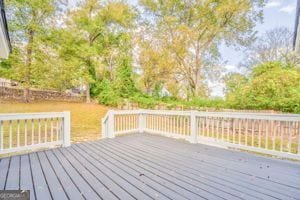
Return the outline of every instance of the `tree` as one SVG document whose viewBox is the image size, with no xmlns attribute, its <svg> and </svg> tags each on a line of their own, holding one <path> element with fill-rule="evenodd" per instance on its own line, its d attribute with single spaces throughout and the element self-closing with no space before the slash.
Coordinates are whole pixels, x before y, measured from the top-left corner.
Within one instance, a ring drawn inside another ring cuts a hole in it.
<svg viewBox="0 0 300 200">
<path fill-rule="evenodd" d="M 117 70 L 117 74 L 115 84 L 115 91 L 118 92 L 121 97 L 126 98 L 130 97 L 130 95 L 131 95 L 138 91 L 137 90 L 133 77 L 133 73 L 131 64 L 131 60 L 130 60 L 127 58 L 123 58 L 119 65 L 118 69 Z"/>
<path fill-rule="evenodd" d="M 97 0 L 86 0 L 80 3 L 78 8 L 70 12 L 67 19 L 66 26 L 62 32 L 69 33 L 64 35 L 66 38 L 71 38 L 70 42 L 61 49 L 61 56 L 64 60 L 65 57 L 72 57 L 71 63 L 77 63 L 80 76 L 86 87 L 86 102 L 90 102 L 90 85 L 95 82 L 98 73 L 102 73 L 105 67 L 112 68 L 118 61 L 118 53 L 122 50 L 121 47 L 123 44 L 127 44 L 127 29 L 132 25 L 135 14 L 131 7 L 128 4 L 120 2 L 100 2 Z"/>
<path fill-rule="evenodd" d="M 228 44 L 239 44 L 243 45 L 248 44 L 249 40 L 253 37 L 253 28 L 256 21 L 260 18 L 261 10 L 263 4 L 263 0 L 243 0 L 235 1 L 229 0 L 217 1 L 213 0 L 199 1 L 186 1 L 168 0 L 164 1 L 148 0 L 141 0 L 140 2 L 143 7 L 152 16 L 145 18 L 155 32 L 155 37 L 162 49 L 166 49 L 174 62 L 173 68 L 175 69 L 172 78 L 185 87 L 187 96 L 200 96 L 203 92 L 203 88 L 206 88 L 204 78 L 205 80 L 207 70 L 218 63 L 219 59 L 218 46 L 219 42 L 224 41 Z"/>
<path fill-rule="evenodd" d="M 174 63 L 172 58 L 167 49 L 164 49 L 156 43 L 155 38 L 150 39 L 148 38 L 152 36 L 148 34 L 151 30 L 147 29 L 147 30 L 140 33 L 138 43 L 139 48 L 138 61 L 140 68 L 142 72 L 140 82 L 141 80 L 142 88 L 149 96 L 157 85 L 166 84 L 170 83 L 170 79 L 172 78 L 173 70 Z"/>
<path fill-rule="evenodd" d="M 239 64 L 249 69 L 250 69 L 256 65 L 261 64 L 268 62 L 277 61 L 292 65 L 300 64 L 300 57 L 293 52 L 292 39 L 293 41 L 293 34 L 288 28 L 282 27 L 278 27 L 280 28 L 275 28 L 268 31 L 260 37 L 256 39 L 256 41 L 247 47 L 245 52 L 246 54 L 245 58 L 246 62 Z"/>
<path fill-rule="evenodd" d="M 225 94 L 226 100 L 229 104 L 236 108 L 240 108 L 238 107 L 245 104 L 244 103 L 248 100 L 245 97 L 244 93 L 243 93 L 246 86 L 249 80 L 248 79 L 246 76 L 239 73 L 228 73 L 224 78 L 225 86 Z"/>
<path fill-rule="evenodd" d="M 9 0 L 7 3 L 7 11 L 9 24 L 9 28 L 13 47 L 13 52 L 7 61 L 5 61 L 6 65 L 6 72 L 4 76 L 17 81 L 24 87 L 24 101 L 29 102 L 29 88 L 46 81 L 43 77 L 47 68 L 47 62 L 44 61 L 49 57 L 49 52 L 47 52 L 47 46 L 43 43 L 51 26 L 51 19 L 56 11 L 56 5 L 54 0 L 25 0 L 21 1 L 15 0 Z"/>
<path fill-rule="evenodd" d="M 300 71 L 294 66 L 279 62 L 267 62 L 256 66 L 252 69 L 250 77 L 248 81 L 242 76 L 234 76 L 237 78 L 231 80 L 231 83 L 235 82 L 240 84 L 236 84 L 239 86 L 235 86 L 232 84 L 227 84 L 228 90 L 227 96 L 226 96 L 232 106 L 236 108 L 257 109 L 272 109 L 279 110 L 287 112 L 293 112 L 300 113 Z"/>
</svg>

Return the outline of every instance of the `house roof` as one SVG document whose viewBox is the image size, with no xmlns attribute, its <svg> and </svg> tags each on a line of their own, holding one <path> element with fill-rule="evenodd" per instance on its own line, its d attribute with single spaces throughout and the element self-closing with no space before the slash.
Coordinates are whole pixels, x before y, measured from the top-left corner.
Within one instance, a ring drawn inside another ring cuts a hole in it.
<svg viewBox="0 0 300 200">
<path fill-rule="evenodd" d="M 294 50 L 300 52 L 300 0 L 297 0 L 296 15 L 295 22 L 295 26 L 294 35 L 293 44 Z"/>
<path fill-rule="evenodd" d="M 0 47 L 1 45 L 0 52 L 0 58 L 7 58 L 9 53 L 11 50 L 11 45 L 8 30 L 7 22 L 5 12 L 4 0 L 0 0 Z"/>
</svg>

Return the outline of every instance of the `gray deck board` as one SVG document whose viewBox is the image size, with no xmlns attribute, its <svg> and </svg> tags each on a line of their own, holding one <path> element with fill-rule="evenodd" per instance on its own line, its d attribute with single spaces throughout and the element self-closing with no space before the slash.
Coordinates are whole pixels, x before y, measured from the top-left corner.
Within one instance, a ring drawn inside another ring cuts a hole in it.
<svg viewBox="0 0 300 200">
<path fill-rule="evenodd" d="M 12 190 L 19 189 L 19 177 L 20 161 L 20 157 L 18 156 L 16 156 L 11 158 L 10 165 L 7 177 L 7 180 L 5 188 L 7 190 Z"/>
<path fill-rule="evenodd" d="M 74 183 L 67 172 L 64 169 L 56 158 L 54 154 L 50 151 L 46 151 L 45 153 L 47 158 L 53 167 L 54 170 L 61 183 L 64 187 L 66 194 L 70 199 L 79 200 L 85 199 L 83 195 L 76 185 Z"/>
<path fill-rule="evenodd" d="M 54 199 L 66 200 L 68 199 L 67 195 L 64 190 L 64 189 L 61 184 L 47 159 L 44 152 L 38 152 L 37 155 L 43 169 L 44 175 L 52 195 Z"/>
<path fill-rule="evenodd" d="M 206 172 L 206 174 L 201 176 L 201 174 L 195 173 L 187 168 L 180 168 L 180 164 L 176 165 L 170 162 L 163 160 L 157 159 L 154 157 L 152 158 L 150 154 L 145 155 L 141 154 L 141 156 L 144 156 L 153 159 L 160 169 L 162 169 L 162 172 L 165 173 L 171 172 L 176 175 L 177 178 L 185 179 L 194 185 L 198 185 L 199 187 L 206 188 L 215 194 L 219 194 L 219 196 L 226 197 L 232 199 L 238 199 L 241 197 L 249 199 L 253 199 L 258 198 L 258 196 L 251 194 L 251 189 L 250 191 L 244 188 L 240 188 L 238 184 L 228 184 L 227 182 L 220 180 L 220 178 L 219 177 L 214 179 L 210 177 Z M 135 156 L 134 152 L 130 152 L 128 153 Z M 153 166 L 150 161 L 145 161 L 148 162 L 150 166 L 151 165 Z M 266 200 L 269 196 L 263 196 Z M 122 149 L 122 152 L 126 152 L 126 150 Z M 129 156 L 131 155 L 127 155 L 125 156 Z M 135 155 L 138 156 L 139 158 L 139 155 Z M 148 160 L 150 159 L 145 159 Z"/>
<path fill-rule="evenodd" d="M 33 181 L 32 183 L 31 168 L 29 161 L 29 156 L 27 155 L 22 155 L 21 158 L 20 175 L 20 189 L 29 190 L 30 190 L 30 198 L 31 200 L 35 200 L 34 190 Z"/>
<path fill-rule="evenodd" d="M 102 199 L 158 199 L 162 200 L 169 199 L 226 199 L 230 200 L 239 199 L 300 199 L 300 163 L 259 156 L 244 152 L 229 150 L 198 144 L 191 144 L 184 141 L 148 134 L 133 134 L 120 137 L 76 144 L 66 148 L 59 148 L 0 159 L 0 189 L 30 189 L 31 199 L 53 199 L 57 200 L 72 199 L 80 200 L 85 199 L 91 200 Z"/>
<path fill-rule="evenodd" d="M 9 168 L 10 162 L 10 158 L 3 158 L 5 159 L 1 159 L 0 166 L 0 190 L 4 190 L 5 189 L 6 179 L 7 181 L 7 176 Z"/>
<path fill-rule="evenodd" d="M 52 199 L 51 192 L 48 187 L 47 181 L 45 178 L 40 164 L 36 153 L 33 153 L 29 155 L 30 163 L 32 171 L 33 183 L 34 183 L 35 193 L 36 199 L 41 199 L 45 200 Z"/>
<path fill-rule="evenodd" d="M 150 173 L 154 175 L 158 176 L 165 181 L 172 183 L 177 186 L 177 190 L 181 191 L 183 194 L 190 195 L 186 197 L 192 198 L 207 197 L 210 199 L 212 198 L 217 199 L 221 199 L 226 197 L 228 198 L 235 199 L 234 195 L 229 195 L 225 193 L 220 194 L 218 190 L 212 191 L 207 186 L 207 185 L 195 183 L 193 180 L 182 176 L 178 176 L 178 173 L 174 174 L 174 169 L 168 169 L 166 170 L 165 166 L 154 166 L 160 162 L 155 162 L 156 164 L 142 160 L 142 159 L 148 155 L 143 155 L 135 154 L 135 152 L 130 152 L 133 154 L 128 154 L 124 149 L 120 149 L 123 151 L 120 151 L 112 147 L 110 149 L 100 146 L 113 155 L 115 151 L 116 152 L 115 156 L 121 155 L 122 159 L 128 159 L 130 163 L 134 163 L 137 166 L 139 166 L 145 170 L 145 173 Z"/>
<path fill-rule="evenodd" d="M 218 182 L 223 180 L 229 183 L 233 183 L 235 188 L 238 190 L 241 186 L 254 190 L 256 194 L 263 193 L 271 195 L 274 193 L 278 193 L 278 191 L 283 191 L 287 197 L 290 193 L 294 193 L 298 194 L 300 190 L 296 190 L 293 188 L 287 187 L 276 184 L 272 182 L 259 179 L 255 178 L 257 180 L 253 181 L 253 177 L 248 177 L 248 175 L 231 173 L 230 171 L 226 170 L 224 172 L 224 165 L 220 168 L 210 165 L 205 166 L 207 162 L 200 162 L 200 165 L 197 165 L 197 160 L 193 159 L 194 160 L 188 160 L 184 157 L 179 155 L 174 148 L 170 150 L 170 146 L 166 147 L 171 152 L 175 155 L 169 154 L 164 154 L 164 147 L 160 146 L 155 152 L 157 153 L 151 159 L 161 158 L 163 160 L 167 161 L 167 164 L 171 166 L 174 161 L 176 167 L 183 165 L 183 170 L 190 170 L 191 175 L 200 176 L 199 180 L 204 178 L 200 175 L 205 175 L 205 179 L 217 178 Z M 135 147 L 134 151 L 145 151 L 148 157 L 151 157 L 151 152 L 153 155 L 153 149 L 146 146 L 140 146 L 141 141 L 139 141 L 138 144 L 133 145 L 129 142 L 125 142 L 126 150 L 131 149 L 129 148 Z M 265 190 L 267 185 L 270 190 Z M 106 145 L 114 145 L 113 143 Z M 119 148 L 121 144 L 117 144 Z M 159 141 L 156 142 L 159 143 Z M 249 181 L 246 180 L 249 179 Z"/>
</svg>

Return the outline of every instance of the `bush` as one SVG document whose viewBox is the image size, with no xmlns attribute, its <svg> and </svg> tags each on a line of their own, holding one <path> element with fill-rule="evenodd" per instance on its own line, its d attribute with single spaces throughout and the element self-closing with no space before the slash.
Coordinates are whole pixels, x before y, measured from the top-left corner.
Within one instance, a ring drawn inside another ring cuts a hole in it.
<svg viewBox="0 0 300 200">
<path fill-rule="evenodd" d="M 113 106 L 117 106 L 120 102 L 121 104 L 122 100 L 117 92 L 115 91 L 113 83 L 112 83 L 106 79 L 105 78 L 97 87 L 97 89 L 99 93 L 97 96 L 97 99 L 100 104 L 108 105 Z"/>
<path fill-rule="evenodd" d="M 138 93 L 137 93 L 135 94 L 134 95 L 130 97 L 130 101 L 135 103 L 139 103 L 137 104 L 142 108 L 148 109 L 153 108 L 160 102 L 158 101 L 152 97 L 144 94 Z"/>
</svg>

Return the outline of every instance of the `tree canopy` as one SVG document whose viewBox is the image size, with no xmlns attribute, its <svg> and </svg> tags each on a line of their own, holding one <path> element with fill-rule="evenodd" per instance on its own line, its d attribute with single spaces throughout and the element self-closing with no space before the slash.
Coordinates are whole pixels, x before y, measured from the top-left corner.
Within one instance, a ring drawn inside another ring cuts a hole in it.
<svg viewBox="0 0 300 200">
<path fill-rule="evenodd" d="M 123 0 L 81 0 L 75 7 L 69 8 L 66 0 L 7 0 L 7 8 L 9 27 L 14 51 L 7 60 L 0 61 L 0 76 L 17 81 L 24 90 L 24 100 L 28 102 L 29 88 L 53 89 L 63 91 L 75 88 L 84 88 L 87 103 L 93 99 L 103 104 L 116 106 L 121 102 L 135 102 L 148 106 L 153 106 L 158 103 L 165 103 L 169 105 L 209 106 L 245 109 L 273 109 L 290 112 L 300 112 L 299 57 L 290 48 L 292 35 L 287 28 L 277 28 L 259 36 L 254 32 L 255 25 L 261 21 L 264 0 L 179 0 L 140 0 L 137 8 Z M 219 50 L 221 44 L 245 49 L 247 57 L 242 64 L 247 67 L 247 73 L 226 73 Z M 225 83 L 225 100 L 211 98 L 211 82 L 216 81 Z"/>
</svg>

